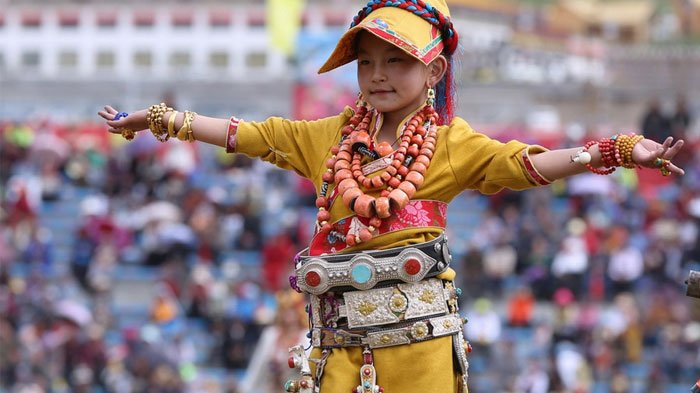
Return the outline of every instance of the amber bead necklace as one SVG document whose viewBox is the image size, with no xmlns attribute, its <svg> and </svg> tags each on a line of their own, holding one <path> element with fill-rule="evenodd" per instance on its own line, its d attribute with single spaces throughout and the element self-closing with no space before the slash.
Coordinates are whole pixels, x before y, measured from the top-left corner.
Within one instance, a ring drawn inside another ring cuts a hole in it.
<svg viewBox="0 0 700 393">
<path fill-rule="evenodd" d="M 399 138 L 400 142 L 396 150 L 387 142 L 381 142 L 374 148 L 368 128 L 376 112 L 368 107 L 367 103 L 360 98 L 355 113 L 343 128 L 340 143 L 331 148 L 332 157 L 326 161 L 327 170 L 323 175 L 323 183 L 315 205 L 320 209 L 317 215 L 318 232 L 323 233 L 330 233 L 332 229 L 329 210 L 331 201 L 334 197 L 340 197 L 345 205 L 358 216 L 369 218 L 369 226 L 361 229 L 358 235 L 352 234 L 345 235 L 345 241 L 349 247 L 370 240 L 381 225 L 383 219 L 390 217 L 393 212 L 403 210 L 422 184 L 434 153 L 437 137 L 437 122 L 438 116 L 433 106 L 434 93 L 431 88 L 428 92 L 427 105 L 417 112 L 406 122 Z M 364 157 L 377 158 L 393 154 L 392 162 L 378 175 L 369 177 L 362 173 L 362 161 Z M 370 191 L 381 190 L 378 198 L 367 194 L 362 189 Z M 327 195 L 330 183 L 336 184 L 332 197 Z"/>
</svg>

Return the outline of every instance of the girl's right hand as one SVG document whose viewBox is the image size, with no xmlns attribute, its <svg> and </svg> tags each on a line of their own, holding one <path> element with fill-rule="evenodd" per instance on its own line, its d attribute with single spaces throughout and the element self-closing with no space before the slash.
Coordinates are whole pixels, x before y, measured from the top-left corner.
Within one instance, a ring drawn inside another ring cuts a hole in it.
<svg viewBox="0 0 700 393">
<path fill-rule="evenodd" d="M 125 129 L 135 132 L 148 129 L 148 125 L 146 118 L 147 110 L 145 109 L 140 110 L 127 114 L 129 115 L 116 120 L 113 119 L 119 112 L 109 105 L 104 107 L 104 110 L 98 112 L 99 116 L 106 120 L 106 124 L 110 127 L 108 131 L 112 133 L 125 135 L 122 133 Z"/>
</svg>

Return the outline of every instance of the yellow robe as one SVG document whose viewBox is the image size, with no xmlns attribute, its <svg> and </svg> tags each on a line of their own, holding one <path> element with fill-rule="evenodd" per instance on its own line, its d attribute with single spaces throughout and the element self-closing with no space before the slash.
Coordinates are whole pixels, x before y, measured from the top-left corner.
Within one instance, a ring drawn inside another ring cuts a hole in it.
<svg viewBox="0 0 700 393">
<path fill-rule="evenodd" d="M 492 194 L 504 188 L 519 190 L 537 186 L 537 182 L 528 175 L 521 156 L 525 148 L 532 154 L 546 150 L 539 146 L 529 146 L 518 141 L 503 143 L 476 132 L 462 118 L 456 118 L 448 125 L 439 127 L 436 147 L 423 184 L 415 194 L 414 199 L 426 199 L 442 201 L 448 203 L 463 190 L 474 189 L 486 194 Z M 240 122 L 237 134 L 236 152 L 260 158 L 281 168 L 292 170 L 312 181 L 318 191 L 322 184 L 322 176 L 326 169 L 325 163 L 331 155 L 330 148 L 339 142 L 342 128 L 354 112 L 348 106 L 340 115 L 314 121 L 295 121 L 279 118 L 270 118 L 263 122 Z M 459 392 L 460 376 L 454 369 L 452 351 L 452 337 L 442 337 L 429 341 L 373 350 L 378 385 L 384 388 L 385 393 L 404 393 L 408 392 L 437 393 Z M 321 393 L 350 393 L 359 382 L 359 368 L 362 363 L 361 347 L 333 349 L 328 358 L 321 382 Z M 347 252 L 403 246 L 432 240 L 443 231 L 439 228 L 414 227 L 378 236 L 369 241 L 342 251 Z M 337 197 L 330 209 L 332 222 L 353 214 Z M 318 359 L 320 351 L 315 348 L 311 356 Z"/>
</svg>

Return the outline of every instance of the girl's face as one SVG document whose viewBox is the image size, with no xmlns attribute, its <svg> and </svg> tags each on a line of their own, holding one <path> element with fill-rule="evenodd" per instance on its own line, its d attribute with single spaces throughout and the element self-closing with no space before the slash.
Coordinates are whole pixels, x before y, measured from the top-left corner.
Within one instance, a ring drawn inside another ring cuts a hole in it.
<svg viewBox="0 0 700 393">
<path fill-rule="evenodd" d="M 427 91 L 429 76 L 428 67 L 416 59 L 395 46 L 367 32 L 361 32 L 358 37 L 357 45 L 358 53 L 357 73 L 359 87 L 365 99 L 375 108 L 386 116 L 390 116 L 402 119 L 423 104 L 427 97 Z"/>
</svg>

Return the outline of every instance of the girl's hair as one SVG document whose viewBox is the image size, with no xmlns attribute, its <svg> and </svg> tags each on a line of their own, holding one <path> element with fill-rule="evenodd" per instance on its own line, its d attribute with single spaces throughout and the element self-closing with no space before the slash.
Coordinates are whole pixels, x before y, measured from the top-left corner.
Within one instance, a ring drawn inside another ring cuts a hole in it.
<svg viewBox="0 0 700 393">
<path fill-rule="evenodd" d="M 443 53 L 447 60 L 447 68 L 445 76 L 435 87 L 436 98 L 434 106 L 439 116 L 439 124 L 449 124 L 454 116 L 455 86 L 453 54 L 456 52 L 458 45 L 458 35 L 450 19 L 447 15 L 443 15 L 438 9 L 421 0 L 369 0 L 366 6 L 362 8 L 354 18 L 351 27 L 356 26 L 373 11 L 379 8 L 388 6 L 400 8 L 418 16 L 437 28 L 441 33 L 444 48 Z"/>
<path fill-rule="evenodd" d="M 454 74 L 454 64 L 452 55 L 445 55 L 447 62 L 447 69 L 445 75 L 438 83 L 435 87 L 435 102 L 434 107 L 439 116 L 438 125 L 445 125 L 450 123 L 454 117 L 454 108 L 456 88 Z"/>
</svg>

